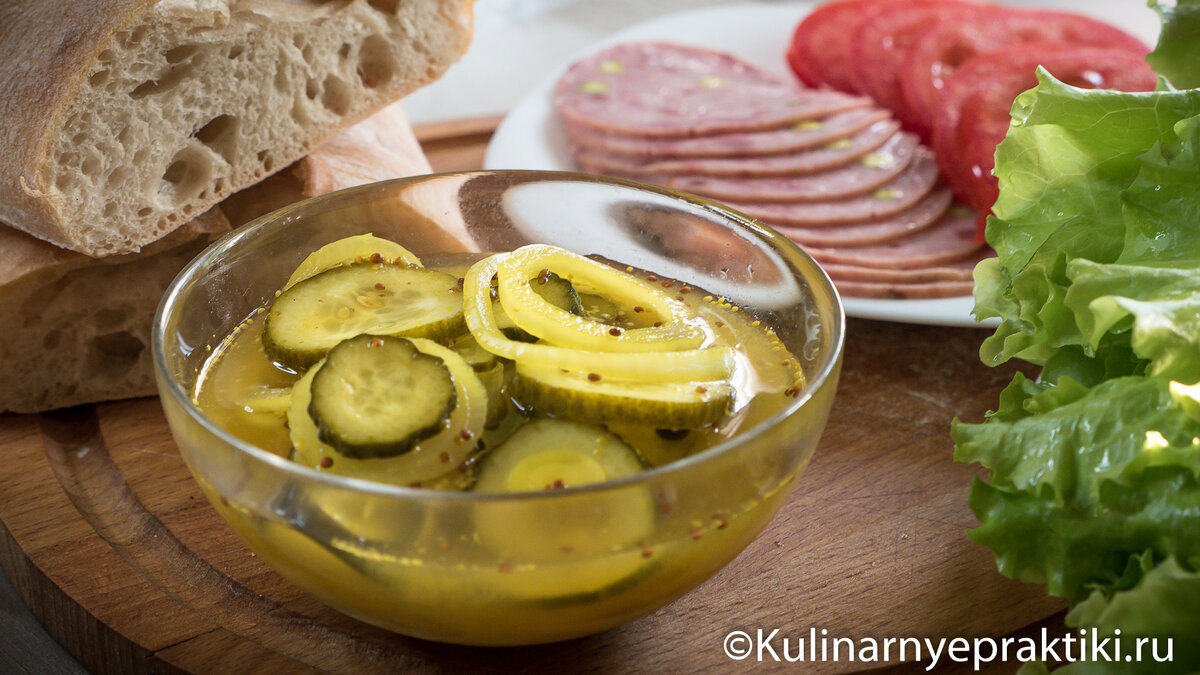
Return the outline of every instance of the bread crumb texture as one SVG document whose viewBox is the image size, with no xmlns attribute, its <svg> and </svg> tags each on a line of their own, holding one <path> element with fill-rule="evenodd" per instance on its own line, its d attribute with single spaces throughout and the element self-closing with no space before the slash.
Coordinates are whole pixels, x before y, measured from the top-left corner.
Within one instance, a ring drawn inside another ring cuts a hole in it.
<svg viewBox="0 0 1200 675">
<path fill-rule="evenodd" d="M 111 33 L 63 103 L 59 126 L 50 125 L 34 188 L 24 190 L 26 197 L 44 200 L 48 217 L 26 211 L 13 224 L 43 238 L 93 256 L 129 253 L 173 230 L 227 196 L 298 160 L 311 148 L 389 102 L 440 75 L 466 49 L 470 30 L 469 2 L 433 0 L 161 0 Z"/>
</svg>

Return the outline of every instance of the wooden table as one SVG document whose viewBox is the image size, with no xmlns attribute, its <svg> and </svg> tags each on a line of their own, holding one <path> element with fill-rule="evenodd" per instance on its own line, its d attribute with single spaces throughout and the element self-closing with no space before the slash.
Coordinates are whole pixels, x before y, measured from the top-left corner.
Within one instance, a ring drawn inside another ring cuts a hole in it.
<svg viewBox="0 0 1200 675">
<path fill-rule="evenodd" d="M 427 672 L 512 669 L 578 671 L 680 670 L 764 667 L 751 661 L 731 662 L 723 653 L 722 640 L 730 630 L 780 629 L 782 635 L 806 636 L 810 627 L 849 637 L 1000 636 L 1059 623 L 1060 602 L 1045 597 L 1043 588 L 1001 578 L 988 551 L 971 543 L 962 532 L 975 522 L 965 503 L 973 468 L 951 462 L 950 419 L 979 420 L 1012 376 L 1013 368 L 986 369 L 976 355 L 985 331 L 850 320 L 842 381 L 826 432 L 812 464 L 775 520 L 733 563 L 698 589 L 649 617 L 593 637 L 533 648 L 485 649 L 440 645 L 393 635 L 340 615 L 304 595 L 250 554 L 201 496 L 175 449 L 156 399 L 125 401 L 36 416 L 0 415 L 0 443 L 8 466 L 0 476 L 0 566 L 49 633 L 93 672 Z M 477 168 L 495 119 L 429 126 L 417 131 L 436 170 Z M 804 666 L 804 672 L 857 670 L 864 664 L 842 663 Z"/>
</svg>

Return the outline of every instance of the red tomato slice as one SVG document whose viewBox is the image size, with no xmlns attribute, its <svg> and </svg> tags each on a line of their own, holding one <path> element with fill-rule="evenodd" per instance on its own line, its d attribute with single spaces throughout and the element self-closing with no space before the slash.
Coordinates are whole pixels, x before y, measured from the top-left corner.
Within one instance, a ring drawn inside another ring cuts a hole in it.
<svg viewBox="0 0 1200 675">
<path fill-rule="evenodd" d="M 977 54 L 993 51 L 1011 45 L 1034 42 L 1061 42 L 1126 49 L 1143 56 L 1150 50 L 1140 40 L 1108 24 L 1075 14 L 1049 11 L 1025 11 L 984 5 L 969 14 L 960 14 L 925 26 L 910 44 L 898 74 L 904 99 L 907 122 L 928 140 L 932 130 L 932 122 L 938 103 L 938 93 L 954 70 Z"/>
<path fill-rule="evenodd" d="M 933 119 L 932 146 L 944 176 L 962 200 L 967 201 L 967 191 L 964 170 L 960 168 L 961 150 L 958 146 L 957 130 L 961 111 L 967 99 L 978 89 L 992 86 L 1006 73 L 1017 73 L 1031 88 L 1036 82 L 1034 75 L 1035 68 L 1024 65 L 1011 67 L 1002 57 L 1015 53 L 1019 55 L 1021 48 L 1012 47 L 979 55 L 960 66 L 952 76 L 945 80 Z M 1072 45 L 1062 43 L 1047 44 L 1039 46 L 1040 58 L 1053 58 L 1058 51 L 1071 51 Z M 1007 115 L 1011 105 L 1002 105 L 1003 114 Z"/>
<path fill-rule="evenodd" d="M 824 85 L 844 91 L 862 93 L 853 86 L 850 68 L 851 42 L 856 28 L 885 6 L 903 3 L 907 0 L 843 0 L 822 5 L 815 9 L 802 20 L 795 30 L 786 55 L 789 66 L 804 83 L 814 87 Z"/>
<path fill-rule="evenodd" d="M 1036 67 L 1041 65 L 1057 78 L 1069 84 L 1084 88 L 1106 88 L 1127 91 L 1150 91 L 1156 86 L 1156 75 L 1141 56 L 1128 50 L 1054 43 L 1027 43 L 1008 47 L 976 56 L 956 72 L 947 82 L 945 93 L 955 92 L 961 97 L 954 101 L 959 107 L 952 133 L 941 126 L 934 134 L 942 134 L 936 149 L 956 157 L 947 176 L 965 201 L 982 214 L 990 212 L 998 194 L 998 182 L 992 173 L 996 145 L 1004 138 L 1008 130 L 1012 103 L 1018 94 L 1036 85 Z"/>
<path fill-rule="evenodd" d="M 959 0 L 917 0 L 884 8 L 863 23 L 854 31 L 851 70 L 854 82 L 859 91 L 871 95 L 879 104 L 892 110 L 904 121 L 903 100 L 898 73 L 912 39 L 927 27 L 944 18 L 973 9 L 976 5 Z"/>
</svg>

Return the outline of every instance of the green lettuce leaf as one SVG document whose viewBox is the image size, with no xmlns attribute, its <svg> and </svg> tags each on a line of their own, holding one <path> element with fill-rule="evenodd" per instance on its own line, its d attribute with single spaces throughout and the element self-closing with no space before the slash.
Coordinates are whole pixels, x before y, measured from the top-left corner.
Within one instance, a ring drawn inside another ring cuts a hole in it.
<svg viewBox="0 0 1200 675">
<path fill-rule="evenodd" d="M 968 536 L 992 549 L 1002 574 L 1045 585 L 1048 592 L 1071 601 L 1067 625 L 1122 637 L 1130 649 L 1139 637 L 1173 638 L 1171 664 L 1158 663 L 1145 653 L 1141 662 L 1073 663 L 1056 673 L 1200 673 L 1200 89 L 1175 89 L 1200 86 L 1200 0 L 1161 6 L 1151 0 L 1165 22 L 1159 44 L 1148 60 L 1165 79 L 1157 91 L 1137 94 L 1075 89 L 1038 70 L 1038 86 L 1015 99 L 1010 130 L 995 154 L 1000 193 L 985 233 L 998 255 L 975 268 L 976 318 L 999 317 L 1001 326 L 981 346 L 981 359 L 994 365 L 1016 357 L 1044 366 L 1036 382 L 1017 374 L 984 424 L 954 423 L 955 459 L 989 468 L 989 481 L 974 480 L 968 502 L 980 523 Z M 1021 668 L 1022 675 L 1049 672 L 1040 662 Z"/>
<path fill-rule="evenodd" d="M 1200 561 L 1200 421 L 1185 410 L 1191 392 L 1160 378 L 1128 377 L 1108 380 L 1089 389 L 1066 377 L 1055 385 L 1031 382 L 1019 373 L 1001 395 L 999 408 L 985 424 L 954 423 L 955 460 L 979 463 L 992 471 L 990 483 L 975 481 L 969 503 L 981 525 L 969 533 L 972 539 L 994 550 L 1000 572 L 1018 579 L 1045 584 L 1049 593 L 1080 602 L 1094 589 L 1112 587 L 1121 578 L 1131 555 L 1149 551 L 1161 558 L 1173 556 L 1193 564 Z"/>
<path fill-rule="evenodd" d="M 1149 6 L 1157 11 L 1162 21 L 1162 28 L 1156 49 L 1146 58 L 1155 71 L 1167 77 L 1175 87 L 1186 88 L 1200 87 L 1200 0 L 1177 0 L 1173 6 L 1162 4 L 1156 0 L 1150 0 Z"/>
<path fill-rule="evenodd" d="M 1200 617 L 1195 610 L 1200 604 L 1200 573 L 1188 569 L 1172 557 L 1159 562 L 1149 552 L 1132 558 L 1118 589 L 1108 591 L 1097 589 L 1084 601 L 1076 605 L 1066 617 L 1066 625 L 1077 628 L 1095 628 L 1107 651 L 1094 662 L 1081 662 L 1068 665 L 1054 671 L 1057 675 L 1133 675 L 1149 672 L 1171 675 L 1195 672 L 1196 664 L 1200 663 Z M 1050 671 L 1039 663 L 1021 667 L 1020 675 L 1044 674 Z M 1139 638 L 1156 638 L 1156 642 L 1144 642 L 1139 648 Z M 1115 638 L 1120 635 L 1120 650 L 1118 654 Z M 1093 634 L 1089 629 L 1087 637 L 1093 640 Z"/>
<path fill-rule="evenodd" d="M 1015 357 L 1043 365 L 1060 347 L 1080 346 L 1090 357 L 1104 333 L 1131 330 L 1132 319 L 1096 331 L 1085 297 L 1068 303 L 1068 293 L 1082 265 L 1136 264 L 1151 261 L 1162 267 L 1164 250 L 1173 254 L 1175 267 L 1196 269 L 1180 247 L 1196 235 L 1181 235 L 1171 223 L 1184 222 L 1198 208 L 1186 191 L 1200 179 L 1200 165 L 1194 153 L 1200 106 L 1200 91 L 1166 91 L 1139 93 L 1087 90 L 1070 87 L 1039 69 L 1037 87 L 1016 97 L 1009 134 L 996 150 L 996 170 L 1001 192 L 987 226 L 987 239 L 999 255 L 976 268 L 976 317 L 1000 317 L 1002 325 L 981 346 L 982 360 L 994 365 Z M 1184 342 L 1192 342 L 1191 327 L 1185 325 Z"/>
<path fill-rule="evenodd" d="M 1019 373 L 1001 395 L 999 408 L 984 424 L 964 424 L 957 421 L 952 425 L 956 461 L 979 463 L 992 471 L 990 487 L 1029 493 L 1055 507 L 1074 505 L 1089 508 L 1098 502 L 1105 482 L 1126 482 L 1144 467 L 1163 463 L 1190 469 L 1200 479 L 1200 422 L 1186 414 L 1178 393 L 1172 391 L 1170 381 L 1158 378 L 1130 377 L 1108 380 L 1090 389 L 1064 376 L 1056 385 L 1031 382 Z"/>
</svg>

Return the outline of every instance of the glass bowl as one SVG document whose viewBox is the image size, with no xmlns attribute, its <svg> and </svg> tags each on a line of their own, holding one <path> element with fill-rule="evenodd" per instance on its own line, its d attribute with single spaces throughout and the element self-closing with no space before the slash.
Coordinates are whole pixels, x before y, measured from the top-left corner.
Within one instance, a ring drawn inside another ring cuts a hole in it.
<svg viewBox="0 0 1200 675">
<path fill-rule="evenodd" d="M 830 409 L 841 365 L 844 318 L 838 295 L 822 270 L 787 238 L 712 202 L 632 182 L 568 173 L 505 171 L 440 174 L 372 184 L 307 200 L 271 213 L 219 240 L 184 269 L 165 295 L 154 322 L 153 351 L 159 391 L 178 449 L 209 500 L 253 552 L 291 581 L 329 605 L 366 622 L 418 638 L 472 645 L 521 645 L 561 640 L 598 632 L 647 614 L 702 583 L 738 554 L 773 517 L 813 453 Z M 365 231 L 394 240 L 420 256 L 506 251 L 528 243 L 547 243 L 645 269 L 724 297 L 773 327 L 804 367 L 808 386 L 781 409 L 748 421 L 734 439 L 674 462 L 609 483 L 535 493 L 499 494 L 436 491 L 374 483 L 311 470 L 239 439 L 206 417 L 193 402 L 195 384 L 213 348 L 253 311 L 267 303 L 305 256 L 328 242 Z M 632 525 L 626 518 L 633 503 L 650 515 Z"/>
</svg>

